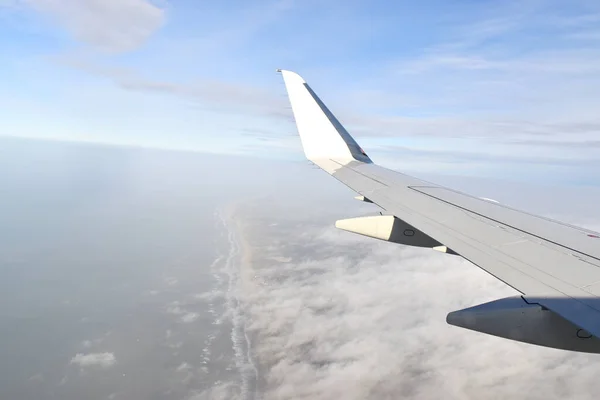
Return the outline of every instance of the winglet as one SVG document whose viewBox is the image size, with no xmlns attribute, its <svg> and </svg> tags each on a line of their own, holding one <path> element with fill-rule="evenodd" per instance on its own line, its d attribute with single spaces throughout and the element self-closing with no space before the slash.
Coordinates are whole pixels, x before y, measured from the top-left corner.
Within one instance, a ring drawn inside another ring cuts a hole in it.
<svg viewBox="0 0 600 400">
<path fill-rule="evenodd" d="M 332 164 L 343 165 L 353 161 L 357 161 L 371 164 L 371 160 L 301 76 L 291 71 L 279 70 L 282 74 L 306 157 L 311 161 L 331 173 Z"/>
</svg>

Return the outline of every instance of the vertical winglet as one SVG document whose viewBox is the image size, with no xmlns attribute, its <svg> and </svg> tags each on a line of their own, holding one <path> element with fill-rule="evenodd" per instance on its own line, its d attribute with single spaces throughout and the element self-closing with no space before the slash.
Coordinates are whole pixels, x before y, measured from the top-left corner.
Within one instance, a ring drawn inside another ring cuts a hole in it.
<svg viewBox="0 0 600 400">
<path fill-rule="evenodd" d="M 292 71 L 277 70 L 282 73 L 294 116 L 305 154 L 307 158 L 327 171 L 331 173 L 332 162 L 343 165 L 353 161 L 371 163 L 371 160 L 301 76 Z"/>
</svg>

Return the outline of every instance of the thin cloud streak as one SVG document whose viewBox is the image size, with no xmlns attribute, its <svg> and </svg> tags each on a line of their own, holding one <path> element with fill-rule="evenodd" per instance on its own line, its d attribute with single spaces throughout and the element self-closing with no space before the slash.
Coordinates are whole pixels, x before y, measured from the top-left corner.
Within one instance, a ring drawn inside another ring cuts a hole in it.
<svg viewBox="0 0 600 400">
<path fill-rule="evenodd" d="M 111 66 L 77 57 L 65 56 L 53 58 L 59 63 L 109 80 L 114 84 L 124 90 L 172 96 L 185 100 L 200 102 L 205 105 L 209 105 L 214 109 L 242 112 L 246 114 L 260 112 L 264 115 L 283 117 L 289 117 L 287 111 L 289 104 L 283 96 L 268 92 L 264 88 L 241 84 L 235 84 L 213 80 L 200 80 L 182 83 L 156 80 L 146 78 L 139 71 L 129 68 Z"/>
<path fill-rule="evenodd" d="M 105 352 L 101 353 L 78 353 L 70 360 L 70 364 L 78 365 L 82 368 L 91 367 L 97 367 L 105 369 L 111 367 L 116 364 L 116 358 L 114 354 L 109 352 Z"/>
<path fill-rule="evenodd" d="M 20 8 L 24 7 L 49 16 L 67 31 L 77 40 L 100 50 L 115 53 L 133 50 L 141 45 L 165 23 L 165 10 L 146 0 L 20 0 L 13 3 L 12 7 Z"/>
</svg>

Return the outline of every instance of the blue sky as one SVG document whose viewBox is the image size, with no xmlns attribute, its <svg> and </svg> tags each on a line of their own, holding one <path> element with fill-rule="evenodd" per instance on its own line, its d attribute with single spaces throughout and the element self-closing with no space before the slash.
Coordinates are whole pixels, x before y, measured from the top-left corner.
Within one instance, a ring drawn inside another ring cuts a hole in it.
<svg viewBox="0 0 600 400">
<path fill-rule="evenodd" d="M 399 169 L 590 183 L 596 183 L 600 160 L 600 4 L 596 1 L 493 1 L 489 0 L 419 1 L 266 1 L 32 0 L 0 0 L 0 85 L 0 135 L 99 142 L 297 159 L 302 157 L 281 79 L 275 68 L 293 69 L 302 74 L 376 161 Z"/>
</svg>

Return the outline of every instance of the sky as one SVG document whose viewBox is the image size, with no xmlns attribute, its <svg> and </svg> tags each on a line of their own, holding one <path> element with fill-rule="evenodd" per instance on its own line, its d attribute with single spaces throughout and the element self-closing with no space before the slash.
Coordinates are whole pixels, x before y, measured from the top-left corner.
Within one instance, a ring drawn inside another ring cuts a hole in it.
<svg viewBox="0 0 600 400">
<path fill-rule="evenodd" d="M 0 123 L 0 135 L 96 142 L 300 160 L 299 144 L 281 77 L 274 72 L 276 68 L 292 69 L 303 76 L 378 163 L 404 170 L 597 185 L 598 151 L 600 147 L 600 45 L 600 3 L 589 0 L 510 1 L 428 0 L 422 2 L 278 0 L 204 2 L 185 0 L 0 0 L 0 50 L 4 57 L 0 69 L 0 105 L 5 113 Z"/>
<path fill-rule="evenodd" d="M 598 230 L 600 123 L 600 3 L 591 0 L 453 1 L 298 1 L 0 0 L 0 137 L 0 179 L 7 195 L 0 212 L 0 266 L 4 283 L 0 337 L 5 344 L 6 390 L 40 394 L 37 398 L 169 398 L 187 400 L 230 399 L 240 392 L 236 379 L 225 379 L 249 368 L 237 353 L 253 358 L 256 382 L 242 387 L 262 392 L 265 399 L 308 398 L 441 398 L 512 398 L 526 393 L 532 398 L 593 398 L 599 390 L 595 356 L 526 345 L 448 326 L 444 316 L 449 312 L 515 293 L 461 258 L 369 240 L 333 229 L 333 221 L 375 211 L 374 206 L 353 201 L 351 192 L 322 172 L 305 164 L 278 67 L 297 71 L 306 79 L 376 162 L 506 204 Z M 234 198 L 233 217 L 214 225 L 214 212 Z M 247 347 L 242 352 L 228 341 L 244 337 Z M 208 343 L 212 343 L 214 366 L 206 367 Z M 125 147 L 66 144 L 61 141 L 98 143 Z M 153 148 L 192 151 L 164 153 Z"/>
</svg>

